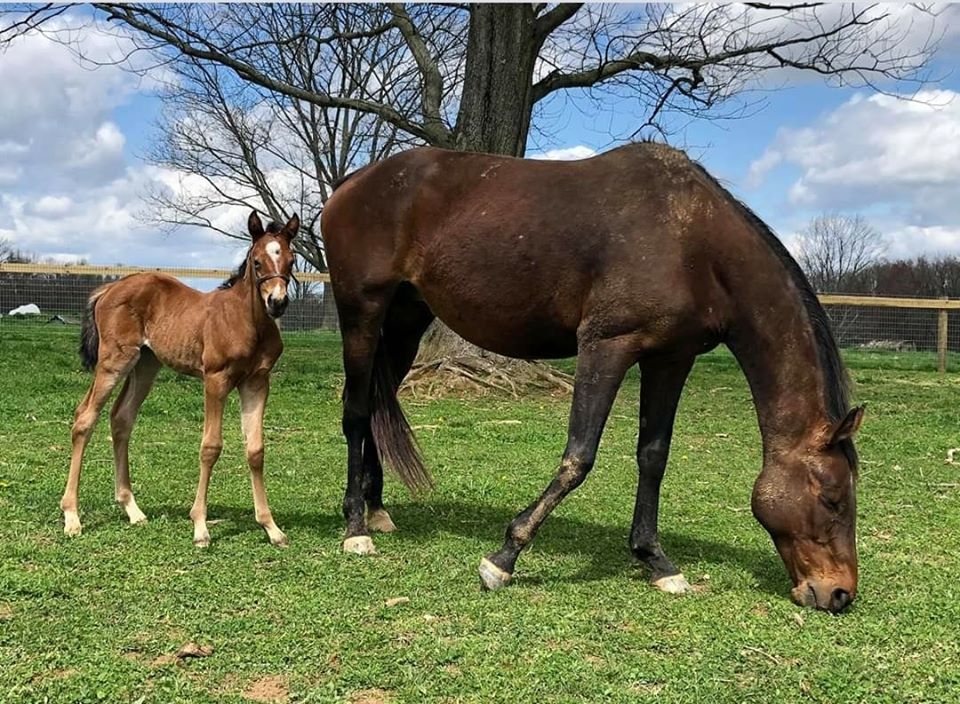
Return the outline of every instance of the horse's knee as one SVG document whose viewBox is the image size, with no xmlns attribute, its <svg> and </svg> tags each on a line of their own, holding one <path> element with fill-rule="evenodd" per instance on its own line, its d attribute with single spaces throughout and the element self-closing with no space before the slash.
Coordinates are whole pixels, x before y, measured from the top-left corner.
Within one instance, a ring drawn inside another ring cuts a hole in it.
<svg viewBox="0 0 960 704">
<path fill-rule="evenodd" d="M 248 464 L 252 470 L 262 470 L 264 463 L 264 447 L 262 446 L 256 447 L 248 448 L 246 454 Z"/>
<path fill-rule="evenodd" d="M 638 447 L 636 456 L 638 467 L 640 471 L 647 471 L 651 470 L 660 471 L 665 467 L 667 460 L 668 448 L 665 442 L 661 440 L 655 440 Z"/>
<path fill-rule="evenodd" d="M 574 489 L 583 483 L 587 475 L 593 467 L 595 458 L 593 455 L 569 455 L 564 457 L 557 478 L 561 488 L 565 491 L 569 491 Z"/>
<path fill-rule="evenodd" d="M 208 465 L 212 465 L 219 459 L 222 449 L 222 443 L 204 443 L 201 447 L 200 455 L 202 462 Z"/>
</svg>

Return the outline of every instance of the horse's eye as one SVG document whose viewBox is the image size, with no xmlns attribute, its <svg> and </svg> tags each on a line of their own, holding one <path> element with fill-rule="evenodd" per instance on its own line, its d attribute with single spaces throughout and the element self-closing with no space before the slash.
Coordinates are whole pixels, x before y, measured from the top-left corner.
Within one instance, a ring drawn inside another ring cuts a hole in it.
<svg viewBox="0 0 960 704">
<path fill-rule="evenodd" d="M 260 271 L 261 267 L 261 263 L 259 261 L 255 260 L 254 263 L 254 267 L 256 271 Z"/>
</svg>

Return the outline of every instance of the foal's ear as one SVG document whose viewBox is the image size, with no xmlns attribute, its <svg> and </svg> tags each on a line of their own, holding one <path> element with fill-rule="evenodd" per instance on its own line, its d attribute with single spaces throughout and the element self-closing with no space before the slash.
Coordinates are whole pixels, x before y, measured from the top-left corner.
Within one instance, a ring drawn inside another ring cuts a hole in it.
<svg viewBox="0 0 960 704">
<path fill-rule="evenodd" d="M 289 242 L 297 235 L 300 225 L 300 220 L 298 215 L 294 214 L 283 228 L 281 233 Z"/>
<path fill-rule="evenodd" d="M 263 226 L 259 216 L 256 210 L 253 210 L 248 219 L 248 230 L 252 240 L 255 242 L 265 234 Z"/>
<path fill-rule="evenodd" d="M 851 438 L 856 434 L 860 427 L 865 413 L 865 404 L 852 409 L 843 419 L 837 422 L 831 432 L 831 438 L 827 446 L 833 446 L 840 442 Z"/>
</svg>

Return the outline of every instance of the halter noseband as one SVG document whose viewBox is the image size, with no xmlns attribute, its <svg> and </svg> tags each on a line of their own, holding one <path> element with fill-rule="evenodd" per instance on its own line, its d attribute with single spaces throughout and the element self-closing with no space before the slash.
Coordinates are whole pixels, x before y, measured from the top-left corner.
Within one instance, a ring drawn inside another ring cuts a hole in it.
<svg viewBox="0 0 960 704">
<path fill-rule="evenodd" d="M 298 282 L 291 272 L 290 276 L 278 273 L 257 277 L 256 281 L 256 285 L 259 286 L 265 282 L 277 278 L 282 279 L 287 286 L 291 280 Z"/>
</svg>

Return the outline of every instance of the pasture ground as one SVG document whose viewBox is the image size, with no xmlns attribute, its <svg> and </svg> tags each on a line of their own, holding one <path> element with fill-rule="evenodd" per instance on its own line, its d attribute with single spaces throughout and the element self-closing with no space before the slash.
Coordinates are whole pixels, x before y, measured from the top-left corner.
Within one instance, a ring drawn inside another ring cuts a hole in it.
<svg viewBox="0 0 960 704">
<path fill-rule="evenodd" d="M 499 593 L 480 593 L 476 567 L 481 556 L 499 545 L 506 522 L 548 483 L 564 445 L 568 398 L 403 400 L 439 488 L 416 501 L 390 480 L 385 496 L 400 532 L 375 538 L 380 555 L 364 558 L 339 553 L 345 449 L 339 430 L 339 344 L 336 335 L 291 335 L 277 371 L 267 417 L 267 488 L 276 519 L 292 540 L 288 550 L 272 548 L 254 521 L 235 397 L 227 410 L 225 448 L 211 486 L 212 547 L 194 549 L 188 515 L 196 480 L 202 409 L 200 382 L 164 373 L 142 412 L 131 447 L 133 485 L 149 524 L 130 527 L 114 503 L 108 423 L 102 421 L 89 450 L 81 490 L 82 537 L 65 539 L 58 505 L 67 469 L 71 415 L 89 380 L 77 361 L 75 335 L 0 323 L 0 702 L 329 702 L 634 702 L 884 702 L 957 701 L 960 677 L 960 466 L 944 464 L 946 449 L 960 445 L 960 377 L 934 374 L 932 354 L 850 354 L 857 400 L 869 403 L 861 438 L 860 525 L 861 593 L 853 609 L 839 617 L 798 609 L 788 601 L 788 580 L 769 539 L 749 513 L 749 494 L 760 465 L 759 437 L 747 386 L 729 353 L 718 351 L 700 359 L 685 392 L 662 502 L 662 542 L 697 590 L 679 599 L 649 588 L 626 547 L 635 489 L 636 375 L 629 376 L 611 418 L 592 477 L 556 511 L 520 562 L 514 584 Z M 211 656 L 179 662 L 172 655 L 187 641 L 214 648 Z"/>
</svg>

